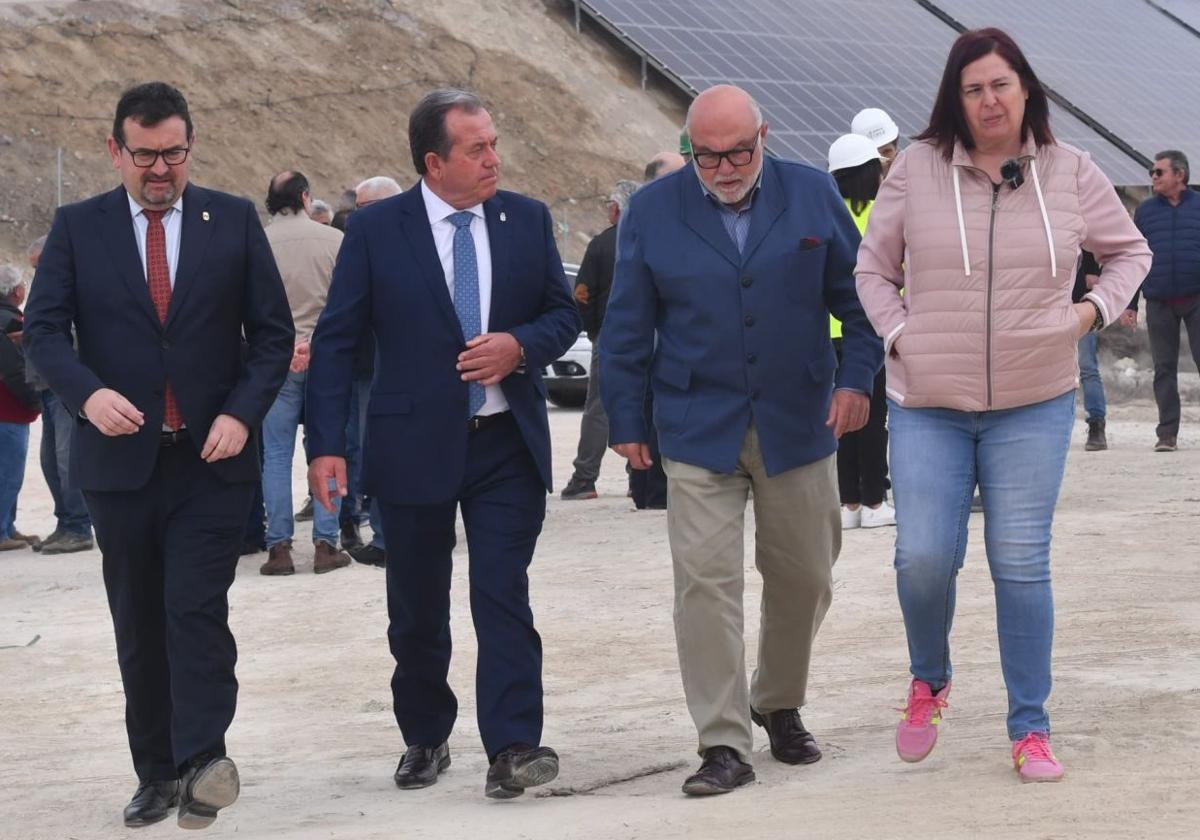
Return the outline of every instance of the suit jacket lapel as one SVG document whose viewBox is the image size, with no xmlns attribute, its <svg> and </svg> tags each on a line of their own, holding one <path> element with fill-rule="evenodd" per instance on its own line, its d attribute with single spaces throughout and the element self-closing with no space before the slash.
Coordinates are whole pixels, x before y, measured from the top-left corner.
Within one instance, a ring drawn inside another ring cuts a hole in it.
<svg viewBox="0 0 1200 840">
<path fill-rule="evenodd" d="M 511 225 L 502 219 L 504 206 L 501 196 L 497 195 L 483 204 L 488 233 L 491 262 L 491 291 L 488 326 L 488 331 L 497 332 L 496 325 L 500 323 L 509 324 L 504 318 L 502 307 L 512 296 L 504 294 L 509 273 L 510 235 Z"/>
<path fill-rule="evenodd" d="M 160 323 L 152 303 L 144 270 L 138 248 L 127 193 L 124 186 L 120 186 L 105 197 L 99 205 L 103 213 L 101 224 L 103 229 L 103 239 L 111 257 L 113 266 L 127 286 L 136 303 L 156 325 Z"/>
<path fill-rule="evenodd" d="M 437 250 L 422 193 L 420 181 L 401 196 L 400 205 L 402 212 L 401 225 L 421 269 L 418 273 L 426 283 L 439 309 L 460 336 L 460 340 L 465 343 L 460 324 L 451 299 L 445 276 Z"/>
<path fill-rule="evenodd" d="M 185 190 L 183 200 L 183 216 L 181 225 L 180 248 L 176 270 L 176 275 L 164 328 L 169 327 L 183 305 L 186 297 L 194 284 L 198 269 L 202 261 L 215 226 L 225 220 L 205 219 L 204 212 L 210 203 L 211 197 L 208 191 L 189 185 Z"/>
<path fill-rule="evenodd" d="M 736 266 L 741 265 L 741 259 L 735 244 L 721 221 L 720 212 L 713 204 L 713 200 L 709 198 L 693 173 L 684 173 L 680 180 L 680 187 L 683 192 L 681 203 L 683 222 L 726 259 Z"/>
<path fill-rule="evenodd" d="M 786 209 L 786 198 L 773 161 L 764 156 L 762 175 L 759 191 L 755 197 L 751 217 L 751 223 L 741 257 L 743 264 L 748 261 L 756 249 L 766 237 L 772 227 Z"/>
</svg>

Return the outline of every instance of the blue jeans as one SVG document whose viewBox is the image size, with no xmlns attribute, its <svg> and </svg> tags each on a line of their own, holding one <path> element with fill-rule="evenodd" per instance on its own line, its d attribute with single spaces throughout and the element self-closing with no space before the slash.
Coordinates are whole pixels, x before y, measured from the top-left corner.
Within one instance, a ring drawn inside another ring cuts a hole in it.
<svg viewBox="0 0 1200 840">
<path fill-rule="evenodd" d="M 262 423 L 263 451 L 263 473 L 262 486 L 267 519 L 266 544 L 270 547 L 292 538 L 294 531 L 292 491 L 292 465 L 298 428 L 303 416 L 306 372 L 297 373 L 289 371 L 287 378 Z M 340 498 L 333 494 L 334 510 L 332 514 L 319 504 L 314 504 L 313 539 L 324 541 L 334 547 L 338 547 Z"/>
<path fill-rule="evenodd" d="M 891 468 L 898 528 L 895 561 L 898 595 L 905 623 L 913 676 L 937 687 L 952 679 L 949 638 L 954 613 L 957 574 L 964 561 L 972 496 L 977 483 L 984 505 L 986 553 L 994 586 L 1001 665 L 1008 693 L 1007 735 L 1015 742 L 1030 732 L 1050 732 L 1045 702 L 1050 692 L 1053 607 L 1049 562 L 1052 520 L 1064 470 L 1074 418 L 1075 391 L 1040 403 L 1007 410 L 968 412 L 934 408 L 907 409 L 890 400 Z"/>
<path fill-rule="evenodd" d="M 29 424 L 0 422 L 0 539 L 9 538 L 13 531 L 17 499 L 23 483 L 29 436 Z"/>
<path fill-rule="evenodd" d="M 1080 338 L 1078 344 L 1078 361 L 1087 421 L 1104 419 L 1106 415 L 1106 404 L 1104 388 L 1098 365 L 1097 345 L 1098 333 L 1091 331 Z"/>
<path fill-rule="evenodd" d="M 43 475 L 54 502 L 54 512 L 57 522 L 57 531 L 69 535 L 90 538 L 92 531 L 91 520 L 81 491 L 70 484 L 69 473 L 70 447 L 76 420 L 57 396 L 47 388 L 41 392 L 43 425 L 40 449 L 40 464 Z"/>
</svg>

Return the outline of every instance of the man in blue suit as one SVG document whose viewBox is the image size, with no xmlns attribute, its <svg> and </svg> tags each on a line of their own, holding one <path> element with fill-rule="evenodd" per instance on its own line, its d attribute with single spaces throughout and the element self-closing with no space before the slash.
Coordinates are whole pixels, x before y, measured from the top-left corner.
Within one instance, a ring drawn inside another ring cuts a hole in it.
<svg viewBox="0 0 1200 840">
<path fill-rule="evenodd" d="M 542 723 L 541 645 L 529 605 L 527 572 L 545 514 L 545 496 L 551 487 L 549 428 L 540 369 L 565 352 L 581 327 L 555 244 L 547 206 L 515 193 L 497 191 L 499 168 L 495 128 L 477 96 L 460 90 L 437 90 L 425 96 L 410 115 L 409 141 L 420 183 L 409 191 L 359 210 L 350 218 L 326 305 L 314 334 L 308 384 L 309 479 L 316 501 L 328 507 L 331 481 L 345 495 L 345 432 L 355 350 L 360 335 L 369 328 L 377 338 L 377 363 L 367 410 L 363 480 L 366 492 L 379 503 L 386 543 L 390 648 L 396 661 L 392 684 L 395 715 L 407 747 L 393 778 L 402 790 L 429 786 L 450 763 L 448 741 L 458 704 L 446 680 L 450 663 L 449 592 L 457 510 L 461 508 L 469 553 L 470 601 L 479 648 L 476 685 L 479 730 L 490 762 L 484 794 L 509 799 L 558 775 L 558 756 L 540 743 Z"/>
<path fill-rule="evenodd" d="M 757 105 L 743 90 L 722 84 L 698 95 L 688 113 L 694 164 L 640 189 L 621 222 L 614 283 L 601 342 L 601 382 L 613 448 L 639 470 L 649 466 L 650 456 L 642 405 L 647 376 L 654 392 L 654 421 L 668 482 L 668 529 L 675 571 L 675 626 L 685 694 L 698 733 L 702 767 L 682 785 L 690 795 L 720 794 L 753 780 L 751 721 L 765 726 L 775 758 L 792 764 L 816 762 L 822 753 L 801 722 L 812 642 L 832 597 L 832 568 L 842 541 L 835 467 L 836 438 L 865 424 L 874 376 L 882 361 L 882 348 L 858 301 L 852 276 L 860 236 L 830 176 L 809 166 L 764 158 L 767 129 Z M 744 514 L 749 492 L 754 491 L 756 564 L 764 578 L 758 668 L 748 689 L 742 628 Z M 844 359 L 838 366 L 827 328 L 830 311 L 844 322 Z"/>
<path fill-rule="evenodd" d="M 123 183 L 116 190 L 58 209 L 38 267 L 24 333 L 28 352 L 50 387 L 79 420 L 71 448 L 71 480 L 82 489 L 95 526 L 126 699 L 126 725 L 139 786 L 124 815 L 126 825 L 139 826 L 163 819 L 177 802 L 180 827 L 204 828 L 239 795 L 238 769 L 226 754 L 224 735 L 233 718 L 237 693 L 235 642 L 228 626 L 227 592 L 234 578 L 242 536 L 259 476 L 258 444 L 251 431 L 259 427 L 287 373 L 295 335 L 279 272 L 251 202 L 187 183 L 195 136 L 186 101 L 178 90 L 159 82 L 126 90 L 118 103 L 108 150 Z M 78 338 L 78 356 L 72 345 L 72 327 Z"/>
</svg>

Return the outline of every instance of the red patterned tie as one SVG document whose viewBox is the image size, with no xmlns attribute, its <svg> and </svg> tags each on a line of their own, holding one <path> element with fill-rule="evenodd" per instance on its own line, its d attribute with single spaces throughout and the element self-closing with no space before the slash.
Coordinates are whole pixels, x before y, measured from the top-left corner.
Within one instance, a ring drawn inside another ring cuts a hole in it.
<svg viewBox="0 0 1200 840">
<path fill-rule="evenodd" d="M 165 231 L 162 219 L 168 211 L 143 210 L 143 215 L 147 218 L 148 224 L 146 243 L 146 255 L 147 277 L 150 295 L 157 314 L 161 322 L 165 323 L 172 293 L 167 255 Z M 164 425 L 173 431 L 182 428 L 184 421 L 169 381 L 165 385 L 165 404 Z"/>
</svg>

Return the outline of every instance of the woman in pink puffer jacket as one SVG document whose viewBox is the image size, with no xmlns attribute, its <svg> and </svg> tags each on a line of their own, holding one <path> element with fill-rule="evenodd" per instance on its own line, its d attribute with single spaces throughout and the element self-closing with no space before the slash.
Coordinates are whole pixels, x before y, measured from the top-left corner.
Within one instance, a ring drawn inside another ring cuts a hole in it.
<svg viewBox="0 0 1200 840">
<path fill-rule="evenodd" d="M 898 158 L 881 188 L 858 256 L 857 287 L 863 306 L 885 344 L 891 439 L 891 468 L 898 528 L 895 563 L 913 676 L 895 744 L 902 760 L 919 762 L 932 751 L 952 680 L 948 637 L 954 613 L 956 576 L 964 557 L 972 495 L 977 484 L 984 503 L 986 552 L 994 584 L 1002 669 L 1008 691 L 1007 727 L 1014 763 L 1022 781 L 1055 781 L 1064 771 L 1049 747 L 1050 723 L 1044 706 L 1050 691 L 1053 608 L 1049 568 L 1051 525 L 1074 419 L 1078 338 L 1117 319 L 1149 269 L 1151 254 L 1107 178 L 1083 151 L 1054 142 L 1045 92 L 1017 45 L 1001 30 L 985 29 L 963 33 L 951 49 L 929 126 Z M 1071 302 L 1074 270 L 1083 246 L 1105 267 L 1099 281 L 1078 305 Z"/>
</svg>

